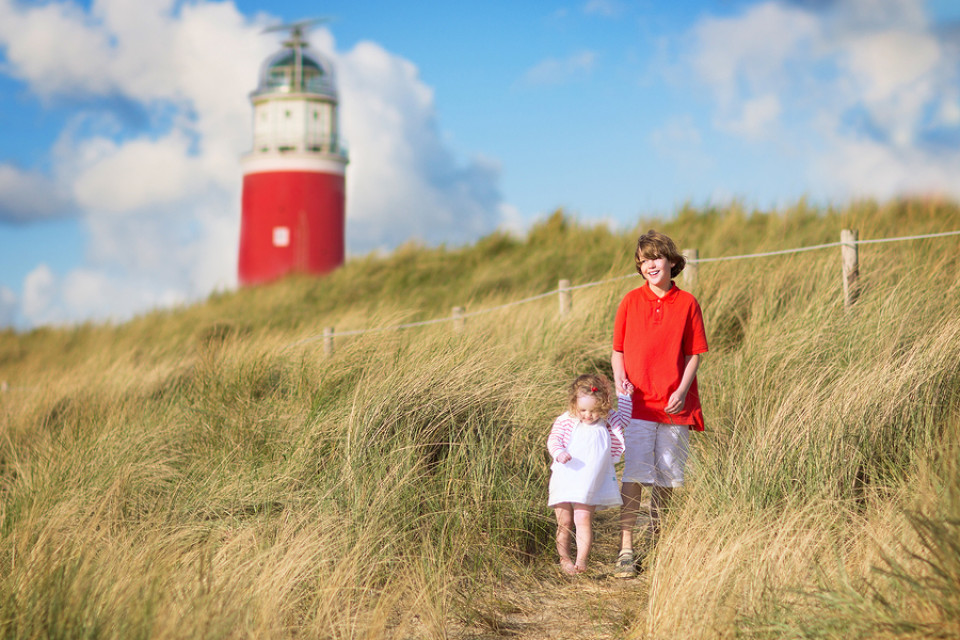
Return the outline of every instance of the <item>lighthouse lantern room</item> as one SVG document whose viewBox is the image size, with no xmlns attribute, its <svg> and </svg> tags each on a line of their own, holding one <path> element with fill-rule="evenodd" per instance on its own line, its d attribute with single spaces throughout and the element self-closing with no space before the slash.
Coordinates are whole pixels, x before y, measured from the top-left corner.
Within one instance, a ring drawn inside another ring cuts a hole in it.
<svg viewBox="0 0 960 640">
<path fill-rule="evenodd" d="M 310 49 L 302 36 L 309 21 L 271 28 L 289 30 L 292 34 L 282 50 L 266 60 L 261 70 L 258 87 L 251 95 L 253 107 L 253 149 L 242 158 L 243 176 L 242 211 L 238 268 L 240 284 L 247 285 L 270 281 L 291 272 L 322 274 L 339 267 L 344 261 L 345 173 L 348 158 L 339 136 L 337 107 L 338 101 L 333 68 L 329 61 Z"/>
</svg>

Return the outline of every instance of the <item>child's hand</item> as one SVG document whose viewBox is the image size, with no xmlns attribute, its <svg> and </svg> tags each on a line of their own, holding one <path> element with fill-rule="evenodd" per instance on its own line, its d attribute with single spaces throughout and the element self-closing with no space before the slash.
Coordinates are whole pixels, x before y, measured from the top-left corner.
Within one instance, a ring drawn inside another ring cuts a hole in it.
<svg viewBox="0 0 960 640">
<path fill-rule="evenodd" d="M 566 451 L 561 451 L 556 457 L 556 461 L 564 464 L 571 460 L 572 456 Z"/>
<path fill-rule="evenodd" d="M 635 389 L 631 382 L 625 378 L 622 383 L 622 387 L 623 389 L 624 395 L 631 395 L 634 393 Z"/>
<path fill-rule="evenodd" d="M 668 414 L 674 414 L 679 413 L 683 410 L 685 402 L 686 393 L 682 393 L 677 389 L 670 397 L 664 411 Z"/>
</svg>

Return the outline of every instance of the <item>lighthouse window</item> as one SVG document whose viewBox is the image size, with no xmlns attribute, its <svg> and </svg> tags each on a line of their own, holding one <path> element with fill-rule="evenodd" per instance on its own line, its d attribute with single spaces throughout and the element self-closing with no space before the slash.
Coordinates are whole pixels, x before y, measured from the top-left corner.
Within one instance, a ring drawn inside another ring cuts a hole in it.
<svg viewBox="0 0 960 640">
<path fill-rule="evenodd" d="M 289 91 L 290 75 L 287 67 L 276 67 L 270 70 L 267 82 L 267 88 L 279 89 L 282 91 Z"/>
<path fill-rule="evenodd" d="M 288 227 L 279 226 L 273 228 L 273 245 L 276 247 L 287 247 L 290 243 L 290 231 Z"/>
<path fill-rule="evenodd" d="M 285 116 L 286 118 L 290 118 L 291 114 L 292 113 L 288 110 L 286 111 L 285 112 Z"/>
</svg>

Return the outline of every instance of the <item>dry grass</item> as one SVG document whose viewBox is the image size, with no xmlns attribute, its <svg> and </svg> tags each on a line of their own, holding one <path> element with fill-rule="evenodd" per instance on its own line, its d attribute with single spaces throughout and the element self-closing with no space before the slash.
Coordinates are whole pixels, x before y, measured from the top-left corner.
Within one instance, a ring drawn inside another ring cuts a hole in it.
<svg viewBox="0 0 960 640">
<path fill-rule="evenodd" d="M 471 318 L 460 335 L 446 325 L 338 339 L 336 353 L 324 358 L 320 342 L 297 343 L 331 325 L 346 329 L 443 316 L 455 305 L 492 306 L 551 288 L 560 277 L 582 282 L 629 273 L 633 233 L 621 236 L 554 217 L 523 242 L 496 236 L 457 252 L 409 247 L 389 258 L 359 260 L 327 280 L 289 280 L 274 286 L 214 296 L 206 305 L 145 316 L 124 325 L 0 334 L 0 377 L 15 388 L 0 397 L 0 638 L 230 638 L 759 637 L 919 637 L 960 633 L 958 455 L 960 448 L 960 266 L 955 238 L 861 247 L 863 296 L 851 311 L 840 300 L 839 250 L 701 266 L 699 290 L 712 347 L 700 374 L 708 431 L 695 437 L 688 483 L 672 507 L 663 539 L 636 582 L 609 578 L 617 525 L 609 513 L 600 520 L 595 570 L 583 580 L 567 580 L 555 570 L 552 515 L 544 506 L 548 468 L 544 442 L 550 422 L 564 406 L 563 387 L 578 372 L 609 371 L 610 320 L 633 279 L 575 292 L 573 313 L 558 319 L 554 298 Z M 842 226 L 859 227 L 861 238 L 960 229 L 960 211 L 950 203 L 912 201 L 813 212 L 802 203 L 781 213 L 683 210 L 671 223 L 652 223 L 708 257 L 835 241 Z"/>
</svg>

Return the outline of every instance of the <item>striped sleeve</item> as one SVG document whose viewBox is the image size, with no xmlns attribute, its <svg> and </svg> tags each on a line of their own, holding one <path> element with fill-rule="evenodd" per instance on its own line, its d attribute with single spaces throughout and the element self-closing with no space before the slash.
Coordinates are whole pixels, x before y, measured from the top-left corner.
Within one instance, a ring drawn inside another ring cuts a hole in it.
<svg viewBox="0 0 960 640">
<path fill-rule="evenodd" d="M 619 425 L 623 429 L 628 425 L 632 415 L 632 397 L 628 395 L 622 395 L 618 394 L 617 408 L 608 414 L 608 422 L 615 426 Z"/>
<path fill-rule="evenodd" d="M 614 461 L 618 461 L 625 450 L 625 442 L 623 432 L 624 428 L 629 424 L 632 412 L 632 400 L 630 396 L 622 395 L 618 395 L 618 408 L 610 413 L 607 420 L 607 427 L 611 437 L 611 456 Z"/>
<path fill-rule="evenodd" d="M 554 422 L 547 440 L 547 447 L 550 453 L 551 457 L 555 460 L 558 454 L 566 449 L 570 441 L 570 437 L 574 424 L 574 420 L 567 412 L 559 417 Z"/>
</svg>

